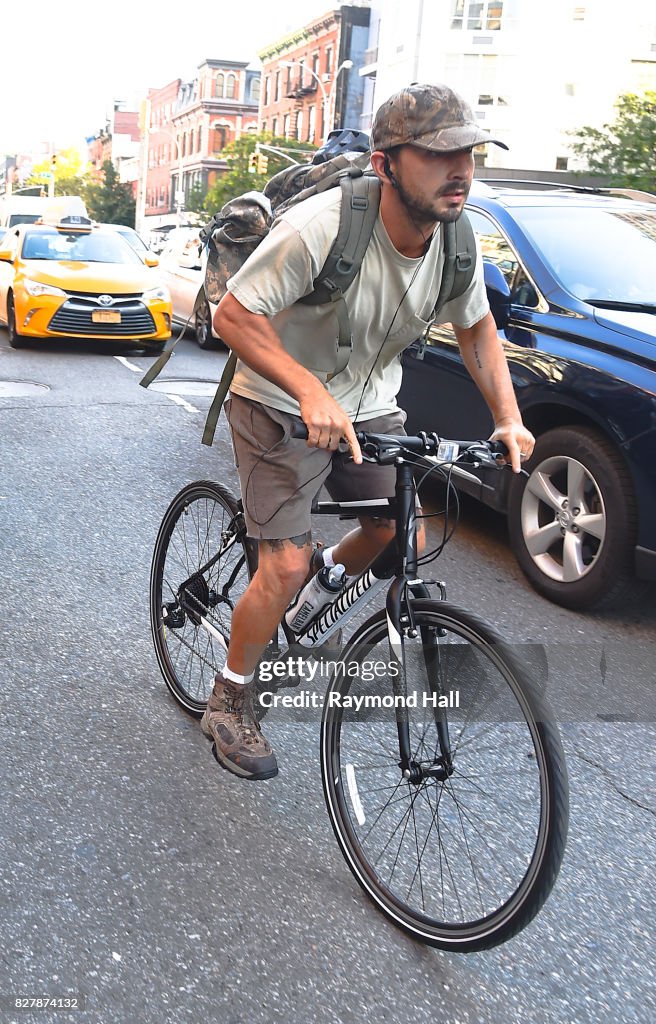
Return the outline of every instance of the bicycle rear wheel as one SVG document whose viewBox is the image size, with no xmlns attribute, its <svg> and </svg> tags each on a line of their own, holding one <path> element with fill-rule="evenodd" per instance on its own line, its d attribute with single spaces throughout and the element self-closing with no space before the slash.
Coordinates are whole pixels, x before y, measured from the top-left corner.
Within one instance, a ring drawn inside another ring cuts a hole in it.
<svg viewBox="0 0 656 1024">
<path fill-rule="evenodd" d="M 166 683 L 174 697 L 188 712 L 201 716 L 212 688 L 215 674 L 224 667 L 234 605 L 246 588 L 256 567 L 256 546 L 246 538 L 246 529 L 239 504 L 225 488 L 211 481 L 200 481 L 188 485 L 176 495 L 164 516 L 156 541 L 151 569 L 150 596 L 151 629 L 158 662 Z"/>
<path fill-rule="evenodd" d="M 464 611 L 439 602 L 420 600 L 412 602 L 418 636 L 404 639 L 405 678 L 391 678 L 388 630 L 384 611 L 369 619 L 343 652 L 325 698 L 321 735 L 321 768 L 327 808 L 339 845 L 355 878 L 388 918 L 422 942 L 452 951 L 468 952 L 490 948 L 510 938 L 529 923 L 544 903 L 557 877 L 564 851 L 568 816 L 568 790 L 564 756 L 558 733 L 543 702 L 512 653 L 491 628 Z M 400 765 L 396 710 L 388 704 L 402 696 L 410 727 L 412 778 L 404 777 Z M 449 729 L 451 757 L 447 771 L 438 736 L 438 721 Z M 358 709 L 352 698 L 367 697 Z"/>
</svg>

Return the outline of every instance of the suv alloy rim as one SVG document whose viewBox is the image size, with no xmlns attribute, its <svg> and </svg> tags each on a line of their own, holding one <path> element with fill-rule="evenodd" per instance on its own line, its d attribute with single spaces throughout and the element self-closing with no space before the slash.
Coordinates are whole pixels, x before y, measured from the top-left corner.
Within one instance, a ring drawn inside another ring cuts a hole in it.
<svg viewBox="0 0 656 1024">
<path fill-rule="evenodd" d="M 587 575 L 598 561 L 603 548 L 606 531 L 606 512 L 601 489 L 590 472 L 580 461 L 564 456 L 554 456 L 544 460 L 532 470 L 524 490 L 521 503 L 521 525 L 526 547 L 533 561 L 543 574 L 560 583 L 573 583 Z"/>
</svg>

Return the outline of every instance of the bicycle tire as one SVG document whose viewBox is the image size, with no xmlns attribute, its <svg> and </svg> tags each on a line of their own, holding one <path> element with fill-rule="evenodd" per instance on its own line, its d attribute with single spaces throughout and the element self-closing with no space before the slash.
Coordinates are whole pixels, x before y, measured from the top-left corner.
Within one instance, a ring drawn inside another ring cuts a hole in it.
<svg viewBox="0 0 656 1024">
<path fill-rule="evenodd" d="M 431 600 L 415 600 L 412 605 L 417 631 L 437 630 L 439 684 L 444 698 L 456 686 L 465 706 L 447 712 L 453 755 L 453 775 L 443 780 L 425 776 L 419 785 L 401 777 L 395 710 L 356 711 L 344 709 L 345 696 L 391 693 L 389 677 L 374 684 L 351 671 L 368 660 L 373 666 L 389 639 L 385 611 L 370 617 L 345 648 L 327 689 L 321 725 L 321 766 L 324 795 L 333 830 L 349 868 L 366 893 L 389 919 L 420 942 L 450 951 L 471 952 L 492 948 L 517 934 L 536 916 L 554 886 L 564 854 L 568 817 L 568 787 L 564 755 L 558 732 L 537 686 L 532 685 L 512 651 L 490 626 L 459 608 Z M 436 763 L 437 747 L 434 713 L 431 707 L 408 710 L 413 756 L 426 769 Z M 420 638 L 405 640 L 407 698 L 413 678 L 425 690 L 428 672 Z M 474 847 L 481 851 L 480 865 L 471 858 Z M 463 877 L 463 893 L 455 884 Z"/>
<path fill-rule="evenodd" d="M 226 488 L 211 481 L 198 481 L 185 486 L 171 502 L 160 525 L 153 554 L 150 582 L 150 608 L 151 630 L 159 667 L 170 692 L 186 711 L 198 717 L 203 713 L 217 673 L 224 667 L 234 603 L 242 594 L 256 568 L 256 547 L 247 537 L 240 504 Z M 201 620 L 201 616 L 217 633 L 211 634 Z M 217 557 L 223 547 L 224 555 Z"/>
</svg>

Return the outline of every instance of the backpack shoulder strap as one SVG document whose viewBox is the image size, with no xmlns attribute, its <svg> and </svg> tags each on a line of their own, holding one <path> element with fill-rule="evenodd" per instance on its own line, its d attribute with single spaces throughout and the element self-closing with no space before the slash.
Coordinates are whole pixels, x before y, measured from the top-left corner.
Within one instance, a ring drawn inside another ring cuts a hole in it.
<svg viewBox="0 0 656 1024">
<path fill-rule="evenodd" d="M 455 223 L 455 251 L 456 255 L 455 278 L 451 293 L 450 299 L 456 298 L 465 293 L 473 278 L 476 264 L 476 244 L 473 229 L 467 213 L 463 212 Z"/>
<path fill-rule="evenodd" d="M 442 308 L 447 302 L 464 294 L 473 279 L 476 262 L 476 245 L 473 231 L 467 215 L 463 212 L 457 221 L 444 224 L 444 262 L 440 287 L 432 316 L 432 321 L 437 318 Z"/>
<path fill-rule="evenodd" d="M 315 304 L 334 303 L 339 330 L 335 369 L 329 379 L 342 371 L 348 363 L 352 350 L 352 333 L 346 305 L 343 294 L 358 274 L 376 222 L 380 199 L 380 181 L 375 175 L 363 174 L 359 168 L 352 168 L 339 177 L 342 198 L 338 231 L 328 256 L 314 283 L 313 291 L 298 301 L 305 304 Z"/>
<path fill-rule="evenodd" d="M 202 437 L 202 444 L 212 446 L 220 413 L 230 387 L 235 371 L 237 360 L 237 354 L 231 350 L 229 354 L 219 383 L 208 412 Z"/>
</svg>

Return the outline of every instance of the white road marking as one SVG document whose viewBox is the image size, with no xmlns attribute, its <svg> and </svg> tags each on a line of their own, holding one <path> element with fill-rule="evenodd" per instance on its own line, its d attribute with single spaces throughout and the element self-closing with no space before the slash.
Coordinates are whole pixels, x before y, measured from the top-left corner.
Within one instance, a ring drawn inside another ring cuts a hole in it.
<svg viewBox="0 0 656 1024">
<path fill-rule="evenodd" d="M 120 362 L 120 363 L 133 372 L 139 373 L 143 373 L 143 368 L 136 365 L 132 363 L 126 358 L 122 356 L 118 355 L 113 357 Z"/>
<path fill-rule="evenodd" d="M 194 413 L 201 411 L 195 407 L 188 402 L 180 396 L 173 394 L 169 393 L 165 393 L 167 398 L 184 408 L 186 411 Z"/>
<path fill-rule="evenodd" d="M 191 413 L 197 413 L 201 411 L 195 407 L 180 396 L 173 394 L 164 392 L 166 397 L 186 410 Z M 132 372 L 143 373 L 143 368 L 132 363 L 125 357 L 118 355 L 113 357 Z"/>
</svg>

